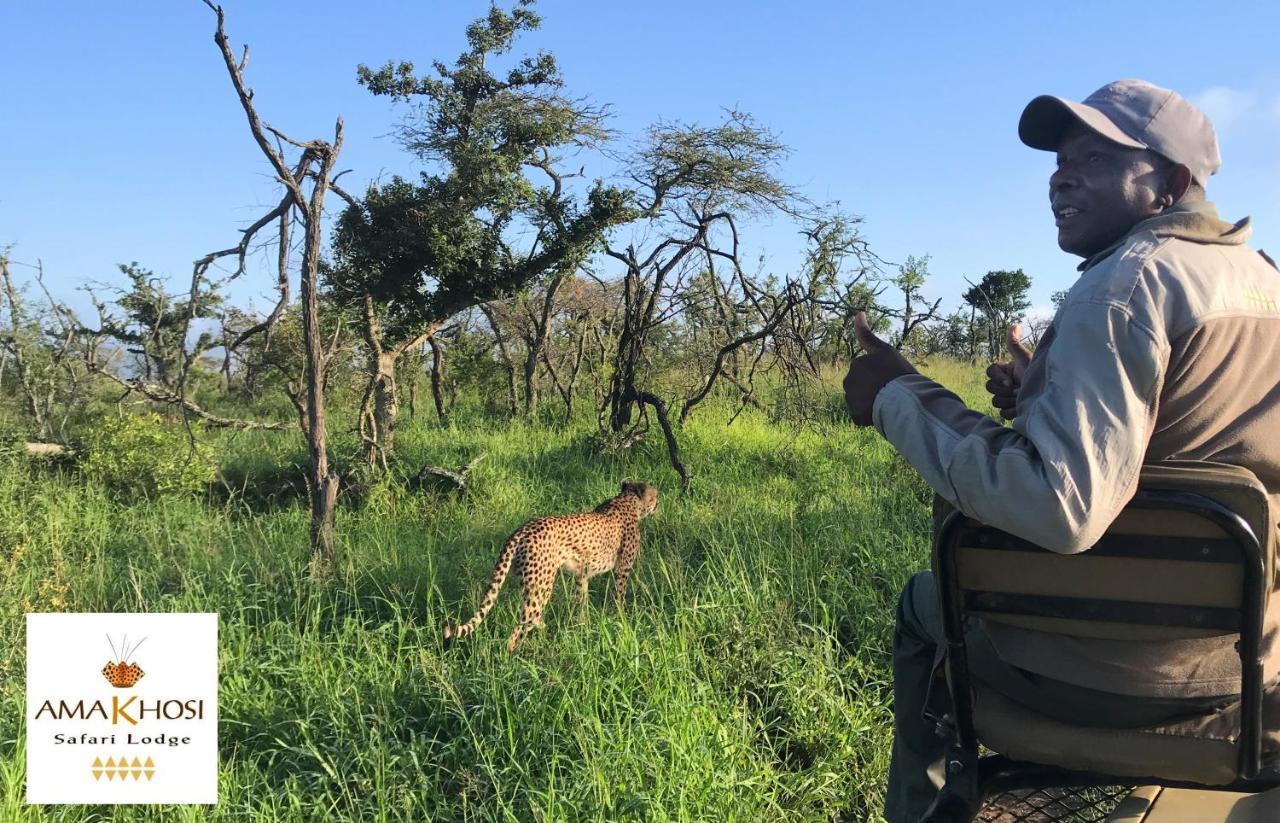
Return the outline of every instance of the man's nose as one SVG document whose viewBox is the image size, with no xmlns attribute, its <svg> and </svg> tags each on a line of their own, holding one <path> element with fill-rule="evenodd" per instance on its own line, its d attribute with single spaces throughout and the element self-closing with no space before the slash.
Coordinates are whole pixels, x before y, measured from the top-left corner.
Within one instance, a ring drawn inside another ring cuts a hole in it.
<svg viewBox="0 0 1280 823">
<path fill-rule="evenodd" d="M 1050 190 L 1051 196 L 1055 193 L 1067 189 L 1074 188 L 1077 184 L 1076 176 L 1072 173 L 1068 167 L 1060 166 L 1055 171 L 1050 178 Z"/>
</svg>

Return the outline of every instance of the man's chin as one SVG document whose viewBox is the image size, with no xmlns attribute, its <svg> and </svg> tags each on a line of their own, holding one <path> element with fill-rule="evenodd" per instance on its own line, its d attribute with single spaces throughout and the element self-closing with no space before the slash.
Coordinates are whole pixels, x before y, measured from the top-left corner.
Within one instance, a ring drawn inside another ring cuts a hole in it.
<svg viewBox="0 0 1280 823">
<path fill-rule="evenodd" d="M 1088 257 L 1091 253 L 1086 248 L 1088 244 L 1082 242 L 1081 238 L 1077 236 L 1066 227 L 1060 227 L 1058 230 L 1058 245 L 1061 250 L 1070 254 L 1082 257 Z"/>
</svg>

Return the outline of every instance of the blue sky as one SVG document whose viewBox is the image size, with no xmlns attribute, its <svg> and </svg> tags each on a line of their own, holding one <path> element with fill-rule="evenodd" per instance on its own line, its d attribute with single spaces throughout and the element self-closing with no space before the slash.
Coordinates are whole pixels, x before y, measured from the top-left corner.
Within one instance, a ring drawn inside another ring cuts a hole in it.
<svg viewBox="0 0 1280 823">
<path fill-rule="evenodd" d="M 1280 3 L 1236 3 L 1226 15 L 1199 1 L 1146 4 L 719 2 L 594 3 L 542 0 L 543 28 L 517 43 L 517 54 L 546 48 L 556 54 L 570 90 L 611 106 L 615 130 L 635 136 L 657 118 L 710 123 L 728 106 L 751 113 L 792 147 L 782 175 L 815 200 L 836 200 L 865 219 L 863 233 L 879 256 L 897 262 L 909 255 L 932 255 L 930 294 L 955 307 L 965 283 L 991 269 L 1022 268 L 1033 278 L 1036 305 L 1073 281 L 1077 259 L 1058 251 L 1046 194 L 1052 156 L 1025 148 L 1016 138 L 1016 121 L 1026 101 L 1044 92 L 1080 99 L 1109 80 L 1135 76 L 1178 90 L 1203 105 L 1218 126 L 1224 164 L 1208 190 L 1225 218 L 1254 217 L 1254 246 L 1280 252 L 1280 57 L 1274 46 Z M 213 16 L 199 0 L 103 3 L 0 1 L 0 246 L 12 244 L 16 261 L 42 260 L 56 291 L 70 298 L 87 281 L 120 282 L 114 264 L 136 260 L 185 284 L 194 258 L 230 244 L 275 194 L 268 167 L 253 144 L 212 40 Z M 424 69 L 434 57 L 450 63 L 464 47 L 463 27 L 488 7 L 481 1 L 224 0 L 231 39 L 252 46 L 247 76 L 263 118 L 295 137 L 329 136 L 337 114 L 346 120 L 345 183 L 355 191 L 374 178 L 414 173 L 415 166 L 388 135 L 401 112 L 355 84 L 355 66 L 408 58 Z M 749 242 L 777 274 L 795 269 L 800 244 L 789 226 L 752 226 Z M 232 291 L 237 302 L 268 306 L 272 281 L 264 259 Z"/>
</svg>

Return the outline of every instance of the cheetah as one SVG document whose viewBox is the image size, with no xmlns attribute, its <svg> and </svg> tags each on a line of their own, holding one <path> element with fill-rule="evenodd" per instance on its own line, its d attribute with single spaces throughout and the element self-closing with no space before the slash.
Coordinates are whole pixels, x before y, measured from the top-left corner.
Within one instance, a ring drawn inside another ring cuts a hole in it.
<svg viewBox="0 0 1280 823">
<path fill-rule="evenodd" d="M 493 605 L 513 564 L 521 582 L 523 607 L 515 629 L 507 645 L 508 651 L 513 653 L 529 630 L 543 626 L 542 614 L 560 570 L 565 569 L 576 575 L 581 609 L 586 609 L 589 578 L 613 570 L 616 608 L 622 609 L 629 577 L 640 548 L 639 520 L 656 511 L 658 499 L 657 487 L 644 483 L 623 482 L 620 494 L 600 504 L 593 512 L 540 517 L 527 521 L 509 537 L 497 560 L 489 588 L 477 613 L 464 625 L 447 623 L 443 631 L 445 645 L 465 637 L 475 631 Z"/>
</svg>

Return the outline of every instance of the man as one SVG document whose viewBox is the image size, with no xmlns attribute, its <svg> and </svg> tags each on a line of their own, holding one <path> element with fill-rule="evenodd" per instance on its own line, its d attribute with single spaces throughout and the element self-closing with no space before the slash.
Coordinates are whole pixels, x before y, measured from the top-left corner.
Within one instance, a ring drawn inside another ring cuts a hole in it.
<svg viewBox="0 0 1280 823">
<path fill-rule="evenodd" d="M 1250 468 L 1280 503 L 1280 276 L 1264 257 L 1246 246 L 1250 221 L 1222 222 L 1203 190 L 1220 165 L 1214 129 L 1201 111 L 1174 92 L 1136 80 L 1104 85 L 1081 104 L 1046 95 L 1030 101 L 1018 129 L 1024 144 L 1058 154 L 1048 191 L 1061 249 L 1083 258 L 1081 273 L 1032 358 L 1010 334 L 1011 362 L 990 367 L 992 400 L 1014 424 L 1005 428 L 920 374 L 858 318 L 856 328 L 865 354 L 853 360 L 845 384 L 847 404 L 856 425 L 875 425 L 945 500 L 970 516 L 1060 553 L 1080 552 L 1092 546 L 1134 494 L 1141 464 L 1169 459 L 1211 460 Z M 1231 637 L 1135 644 L 1040 633 L 988 623 L 969 634 L 970 666 L 977 680 L 1036 711 L 1069 722 L 1097 725 L 1152 725 L 1177 715 L 1222 706 L 1238 688 L 1239 666 Z M 933 579 L 927 571 L 910 580 L 899 601 L 894 651 L 895 735 L 885 813 L 890 821 L 917 821 L 935 795 L 946 745 L 929 718 L 947 711 L 945 688 L 935 682 L 935 658 L 942 631 Z M 1280 670 L 1276 638 L 1280 610 L 1272 608 L 1266 623 L 1267 682 Z"/>
</svg>

